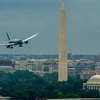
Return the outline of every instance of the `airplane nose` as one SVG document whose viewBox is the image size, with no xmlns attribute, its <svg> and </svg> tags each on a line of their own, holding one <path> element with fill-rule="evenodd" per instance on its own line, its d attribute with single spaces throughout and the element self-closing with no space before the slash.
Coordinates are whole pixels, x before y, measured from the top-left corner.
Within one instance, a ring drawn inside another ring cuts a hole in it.
<svg viewBox="0 0 100 100">
<path fill-rule="evenodd" d="M 23 41 L 21 41 L 21 44 L 23 44 Z"/>
<path fill-rule="evenodd" d="M 19 44 L 23 44 L 23 41 L 19 40 L 21 41 L 18 41 Z"/>
</svg>

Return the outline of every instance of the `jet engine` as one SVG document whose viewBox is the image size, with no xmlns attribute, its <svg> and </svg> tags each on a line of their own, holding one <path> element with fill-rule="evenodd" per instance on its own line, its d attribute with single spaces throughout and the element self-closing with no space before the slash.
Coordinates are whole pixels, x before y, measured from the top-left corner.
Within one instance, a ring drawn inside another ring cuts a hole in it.
<svg viewBox="0 0 100 100">
<path fill-rule="evenodd" d="M 28 41 L 23 42 L 26 44 L 28 44 Z"/>
<path fill-rule="evenodd" d="M 10 45 L 5 46 L 8 48 L 10 48 Z"/>
</svg>

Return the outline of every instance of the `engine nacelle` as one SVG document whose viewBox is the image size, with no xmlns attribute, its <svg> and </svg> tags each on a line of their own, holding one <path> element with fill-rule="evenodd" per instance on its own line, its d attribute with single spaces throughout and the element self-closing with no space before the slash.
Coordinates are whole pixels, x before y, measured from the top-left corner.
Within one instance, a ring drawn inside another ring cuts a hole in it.
<svg viewBox="0 0 100 100">
<path fill-rule="evenodd" d="M 10 45 L 5 46 L 8 48 L 10 48 Z"/>
<path fill-rule="evenodd" d="M 28 41 L 23 42 L 26 44 L 28 44 Z"/>
</svg>

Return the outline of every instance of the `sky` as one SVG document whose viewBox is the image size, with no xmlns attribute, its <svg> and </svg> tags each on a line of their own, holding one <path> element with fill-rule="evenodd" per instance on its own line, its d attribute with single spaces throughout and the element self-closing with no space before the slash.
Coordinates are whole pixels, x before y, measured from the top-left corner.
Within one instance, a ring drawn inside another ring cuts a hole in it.
<svg viewBox="0 0 100 100">
<path fill-rule="evenodd" d="M 100 0 L 0 0 L 0 41 L 1 43 L 8 40 L 6 34 L 6 32 L 8 32 L 11 38 L 15 38 L 24 39 L 38 32 L 40 33 L 34 38 L 29 41 L 29 44 L 24 44 L 22 48 L 17 46 L 14 47 L 14 49 L 7 49 L 6 47 L 0 46 L 0 54 L 50 54 L 58 54 L 59 52 L 59 46 L 60 18 L 60 10 L 62 3 L 64 3 L 66 8 L 66 12 L 67 18 L 66 22 L 67 24 L 66 28 L 67 30 L 67 51 L 68 53 L 77 54 L 98 54 L 100 51 L 100 5 Z"/>
</svg>

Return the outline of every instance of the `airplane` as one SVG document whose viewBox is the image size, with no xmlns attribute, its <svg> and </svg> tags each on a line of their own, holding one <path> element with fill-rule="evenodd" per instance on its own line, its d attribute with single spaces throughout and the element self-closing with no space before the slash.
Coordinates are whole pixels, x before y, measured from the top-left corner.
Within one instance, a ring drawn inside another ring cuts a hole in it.
<svg viewBox="0 0 100 100">
<path fill-rule="evenodd" d="M 23 40 L 21 39 L 11 39 L 8 33 L 6 32 L 8 39 L 7 43 L 0 43 L 0 46 L 6 46 L 7 48 L 11 48 L 12 50 L 13 46 L 19 45 L 19 47 L 22 47 L 24 43 L 27 44 L 28 44 L 28 40 L 29 40 L 38 35 L 38 33 L 35 34 L 30 37 Z"/>
</svg>

